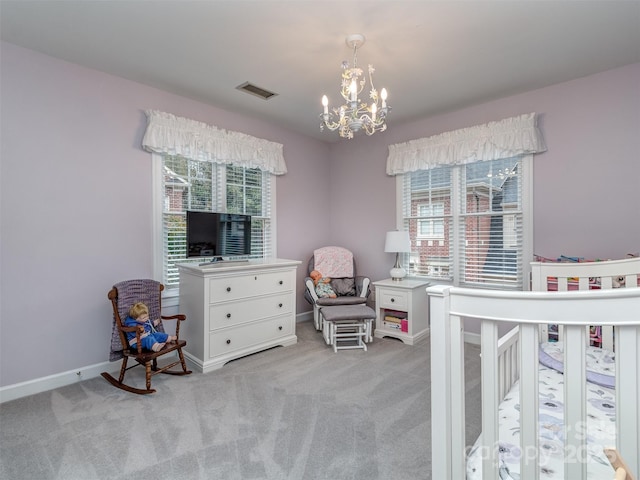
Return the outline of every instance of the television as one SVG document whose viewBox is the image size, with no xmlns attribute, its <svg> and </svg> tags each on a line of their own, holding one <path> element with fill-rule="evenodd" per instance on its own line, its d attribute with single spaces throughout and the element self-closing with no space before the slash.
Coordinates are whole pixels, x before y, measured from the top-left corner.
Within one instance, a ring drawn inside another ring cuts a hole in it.
<svg viewBox="0 0 640 480">
<path fill-rule="evenodd" d="M 214 260 L 222 260 L 222 256 L 245 256 L 251 254 L 251 216 L 247 215 L 196 211 L 186 211 L 186 231 L 187 257 L 214 257 Z"/>
</svg>

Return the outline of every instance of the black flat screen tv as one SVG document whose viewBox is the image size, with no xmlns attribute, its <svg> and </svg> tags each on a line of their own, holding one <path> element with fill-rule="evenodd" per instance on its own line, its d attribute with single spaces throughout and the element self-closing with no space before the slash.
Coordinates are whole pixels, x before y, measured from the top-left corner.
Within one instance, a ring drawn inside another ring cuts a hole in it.
<svg viewBox="0 0 640 480">
<path fill-rule="evenodd" d="M 251 254 L 251 216 L 247 215 L 210 212 L 187 211 L 186 216 L 186 231 L 187 257 L 214 257 L 219 258 L 223 257 L 246 256 Z"/>
</svg>

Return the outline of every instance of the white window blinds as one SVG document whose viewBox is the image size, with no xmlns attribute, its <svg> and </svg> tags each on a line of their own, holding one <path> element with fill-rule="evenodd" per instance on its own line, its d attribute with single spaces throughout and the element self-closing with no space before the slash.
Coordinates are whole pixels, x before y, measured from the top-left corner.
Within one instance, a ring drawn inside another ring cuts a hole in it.
<svg viewBox="0 0 640 480">
<path fill-rule="evenodd" d="M 449 282 L 459 286 L 521 290 L 524 286 L 525 258 L 529 257 L 531 231 L 528 227 L 531 222 L 529 213 L 530 197 L 526 179 L 529 175 L 530 156 L 457 165 L 448 165 L 408 173 L 400 177 L 399 184 L 402 189 L 402 226 L 409 232 L 412 244 L 411 253 L 405 261 L 405 268 L 414 276 L 424 276 Z"/>
<path fill-rule="evenodd" d="M 221 164 L 194 160 L 178 156 L 163 155 L 161 159 L 162 163 L 162 190 L 163 194 L 162 217 L 162 272 L 163 282 L 168 290 L 178 287 L 179 273 L 176 264 L 187 260 L 186 243 L 186 210 L 251 215 L 251 258 L 274 257 L 273 230 L 273 199 L 275 195 L 274 176 L 257 168 L 250 169 L 228 164 Z"/>
<path fill-rule="evenodd" d="M 452 228 L 453 170 L 449 165 L 438 168 L 413 172 L 404 176 L 402 201 L 403 221 L 404 230 L 409 231 L 412 242 L 412 250 L 409 260 L 409 267 L 408 272 L 412 275 L 422 275 L 436 278 L 449 279 L 452 274 L 452 261 L 450 243 L 451 236 L 453 232 Z"/>
<path fill-rule="evenodd" d="M 402 216 L 397 223 L 410 232 L 413 250 L 405 262 L 411 275 L 432 277 L 461 286 L 512 289 L 526 289 L 525 281 L 532 252 L 531 190 L 533 153 L 544 152 L 546 148 L 537 125 L 535 112 L 499 121 L 389 146 L 387 174 L 399 176 L 397 184 L 401 190 Z"/>
<path fill-rule="evenodd" d="M 522 162 L 521 157 L 465 164 L 461 175 L 458 193 L 459 217 L 456 223 L 460 234 L 457 236 L 459 256 L 459 284 L 463 286 L 477 286 L 485 288 L 495 286 L 507 289 L 523 289 L 523 227 Z"/>
</svg>

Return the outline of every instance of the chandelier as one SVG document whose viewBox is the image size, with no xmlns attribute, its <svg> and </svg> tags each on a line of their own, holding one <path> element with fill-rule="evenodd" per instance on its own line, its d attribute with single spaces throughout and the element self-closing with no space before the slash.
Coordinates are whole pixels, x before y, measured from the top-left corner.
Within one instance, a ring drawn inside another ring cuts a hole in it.
<svg viewBox="0 0 640 480">
<path fill-rule="evenodd" d="M 516 176 L 517 174 L 515 170 L 517 166 L 513 166 L 515 167 L 509 168 L 505 167 L 504 169 L 498 169 L 496 173 L 492 173 L 491 170 L 487 175 L 488 178 L 497 178 L 501 180 L 512 177 Z"/>
<path fill-rule="evenodd" d="M 363 70 L 357 66 L 357 49 L 365 43 L 365 37 L 360 34 L 351 34 L 346 37 L 346 44 L 353 49 L 353 60 L 351 68 L 348 61 L 342 61 L 341 87 L 340 92 L 345 102 L 342 106 L 329 109 L 329 103 L 326 94 L 322 98 L 323 112 L 320 116 L 322 120 L 321 129 L 327 128 L 331 131 L 337 130 L 341 137 L 351 139 L 358 131 L 363 130 L 369 135 L 386 130 L 387 126 L 385 122 L 387 114 L 392 108 L 386 104 L 387 92 L 383 87 L 379 94 L 373 83 L 374 68 L 370 63 L 368 67 L 370 104 L 360 100 L 359 96 L 365 88 L 366 78 L 363 74 Z"/>
</svg>

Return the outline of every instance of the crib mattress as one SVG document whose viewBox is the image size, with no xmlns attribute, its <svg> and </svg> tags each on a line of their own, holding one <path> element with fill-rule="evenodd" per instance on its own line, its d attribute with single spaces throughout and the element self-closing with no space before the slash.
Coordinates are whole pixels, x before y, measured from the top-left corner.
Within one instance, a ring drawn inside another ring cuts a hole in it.
<svg viewBox="0 0 640 480">
<path fill-rule="evenodd" d="M 563 375 L 555 369 L 541 364 L 539 370 L 539 420 L 540 424 L 539 439 L 539 453 L 540 479 L 560 479 L 564 477 Z M 587 437 L 587 447 L 585 452 L 568 452 L 568 461 L 587 462 L 587 479 L 599 480 L 612 477 L 613 470 L 603 451 L 603 447 L 615 446 L 615 395 L 614 390 L 587 381 L 587 425 L 577 427 L 583 435 L 586 429 Z M 516 382 L 499 407 L 500 420 L 499 429 L 500 452 L 499 459 L 501 480 L 520 480 L 520 459 L 521 455 L 519 433 L 519 383 Z M 482 452 L 478 440 L 469 453 L 467 461 L 467 479 L 474 480 L 482 478 Z M 603 349 L 596 349 L 592 352 L 587 352 L 587 369 L 595 368 L 600 369 L 602 365 L 590 365 L 590 362 L 601 362 Z M 548 351 L 556 354 L 561 346 L 551 344 Z M 524 453 L 531 457 L 531 452 Z"/>
</svg>

